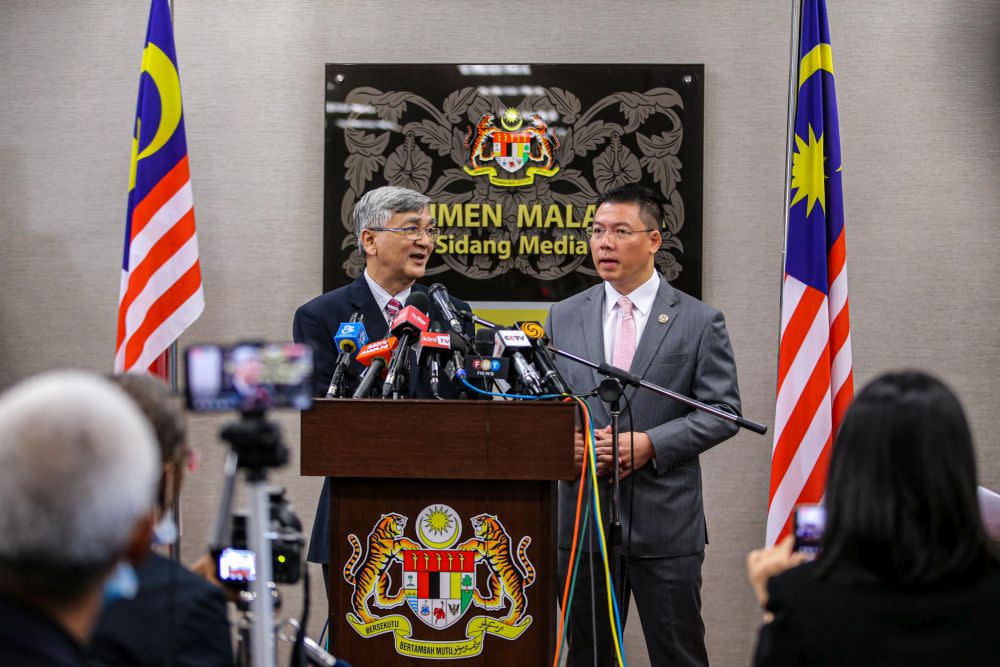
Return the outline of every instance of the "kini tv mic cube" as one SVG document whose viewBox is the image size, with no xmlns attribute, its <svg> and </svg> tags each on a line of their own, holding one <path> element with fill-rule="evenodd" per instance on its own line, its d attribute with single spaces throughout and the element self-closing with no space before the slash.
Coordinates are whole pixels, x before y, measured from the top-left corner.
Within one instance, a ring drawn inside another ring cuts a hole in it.
<svg viewBox="0 0 1000 667">
<path fill-rule="evenodd" d="M 417 359 L 419 364 L 425 363 L 430 355 L 437 353 L 446 354 L 452 351 L 450 332 L 435 332 L 425 331 L 421 333 L 416 345 Z"/>
</svg>

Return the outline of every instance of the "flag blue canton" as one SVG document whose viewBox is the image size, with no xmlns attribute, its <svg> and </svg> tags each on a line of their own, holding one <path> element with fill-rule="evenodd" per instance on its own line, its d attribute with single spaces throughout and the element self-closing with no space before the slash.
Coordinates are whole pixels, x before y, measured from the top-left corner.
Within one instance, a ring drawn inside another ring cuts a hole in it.
<svg viewBox="0 0 1000 667">
<path fill-rule="evenodd" d="M 790 208 L 785 273 L 824 293 L 828 292 L 827 255 L 843 229 L 844 221 L 842 187 L 840 138 L 833 67 L 826 7 L 822 0 L 805 0 L 802 6 L 799 80 L 797 107 L 795 118 L 795 142 L 793 158 L 800 163 L 821 160 L 821 168 L 817 174 L 793 172 L 792 190 L 789 194 Z M 808 170 L 808 165 L 803 165 L 801 172 Z M 821 194 L 821 201 L 813 200 Z"/>
</svg>

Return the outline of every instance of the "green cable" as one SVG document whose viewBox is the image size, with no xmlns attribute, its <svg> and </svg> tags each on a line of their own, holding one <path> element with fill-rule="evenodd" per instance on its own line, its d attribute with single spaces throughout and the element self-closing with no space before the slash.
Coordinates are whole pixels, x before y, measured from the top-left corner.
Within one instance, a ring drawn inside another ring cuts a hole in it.
<svg viewBox="0 0 1000 667">
<path fill-rule="evenodd" d="M 582 524 L 584 527 L 584 535 L 580 535 L 579 537 L 572 575 L 570 588 L 567 600 L 565 612 L 566 619 L 562 628 L 558 646 L 560 647 L 556 656 L 562 656 L 566 643 L 566 635 L 569 623 L 569 610 L 571 606 L 574 595 L 578 572 L 580 564 L 580 558 L 584 541 L 583 537 L 590 528 L 588 523 L 591 503 L 587 502 L 584 510 L 584 514 Z"/>
</svg>

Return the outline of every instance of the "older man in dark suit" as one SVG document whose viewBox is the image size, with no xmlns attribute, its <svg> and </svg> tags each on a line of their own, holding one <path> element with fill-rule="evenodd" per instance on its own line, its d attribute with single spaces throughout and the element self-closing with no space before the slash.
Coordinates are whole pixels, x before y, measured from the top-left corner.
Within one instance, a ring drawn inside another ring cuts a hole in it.
<svg viewBox="0 0 1000 667">
<path fill-rule="evenodd" d="M 655 269 L 654 258 L 661 244 L 662 202 L 657 194 L 642 186 L 628 185 L 600 196 L 591 231 L 591 250 L 595 267 L 604 282 L 552 306 L 547 325 L 553 345 L 596 362 L 605 361 L 658 384 L 711 405 L 738 412 L 740 405 L 735 363 L 723 316 L 719 311 L 673 288 Z M 700 600 L 701 570 L 707 541 L 699 454 L 734 435 L 736 426 L 647 391 L 628 388 L 624 394 L 631 408 L 622 415 L 619 439 L 623 537 L 621 554 L 622 596 L 634 595 L 652 666 L 708 665 Z M 600 557 L 595 555 L 593 575 L 585 552 L 570 613 L 570 665 L 593 665 L 596 650 L 600 666 L 615 664 Z M 576 483 L 560 483 L 559 565 L 566 574 L 577 490 Z M 598 473 L 606 477 L 613 467 L 609 412 L 603 403 L 590 400 L 595 426 Z M 559 371 L 578 392 L 596 386 L 601 380 L 596 371 L 559 359 Z M 583 434 L 576 434 L 577 462 L 583 462 Z M 594 580 L 596 619 L 591 617 L 590 577 Z M 606 523 L 610 487 L 601 485 Z"/>
<path fill-rule="evenodd" d="M 429 197 L 401 187 L 386 186 L 367 192 L 355 205 L 353 217 L 358 244 L 365 254 L 366 270 L 351 283 L 319 296 L 300 307 L 294 315 L 293 336 L 296 341 L 312 343 L 315 354 L 313 386 L 315 396 L 325 396 L 339 353 L 332 342 L 340 323 L 348 321 L 354 313 L 362 312 L 368 339 L 377 340 L 387 336 L 389 323 L 413 290 L 426 291 L 425 287 L 414 282 L 424 275 L 438 232 L 429 210 Z M 308 561 L 327 565 L 329 558 L 329 479 L 326 479 L 320 497 L 308 552 Z M 410 378 L 409 396 L 430 398 L 432 393 L 422 368 L 414 368 Z M 458 388 L 442 377 L 440 393 L 443 398 L 458 397 Z M 446 321 L 444 314 L 434 304 L 429 314 L 431 320 Z M 470 310 L 467 302 L 451 299 L 456 310 Z M 357 376 L 362 369 L 360 364 L 352 362 L 353 375 Z M 470 323 L 465 331 L 470 337 L 475 333 Z"/>
</svg>

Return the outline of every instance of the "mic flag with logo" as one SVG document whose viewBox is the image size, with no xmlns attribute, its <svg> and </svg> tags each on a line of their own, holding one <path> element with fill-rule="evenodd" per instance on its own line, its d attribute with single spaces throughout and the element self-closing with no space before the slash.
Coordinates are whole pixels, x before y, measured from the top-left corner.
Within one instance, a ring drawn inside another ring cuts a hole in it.
<svg viewBox="0 0 1000 667">
<path fill-rule="evenodd" d="M 177 62 L 168 0 L 152 0 L 142 61 L 129 176 L 129 187 L 116 341 L 115 371 L 146 370 L 202 314 L 204 303 Z"/>
<path fill-rule="evenodd" d="M 779 345 L 776 412 L 771 467 L 766 544 L 772 545 L 788 532 L 792 510 L 796 504 L 819 502 L 823 497 L 833 438 L 853 395 L 853 379 L 848 300 L 840 138 L 836 102 L 833 61 L 825 0 L 802 0 L 792 171 L 784 275 L 781 298 L 781 331 Z"/>
</svg>

